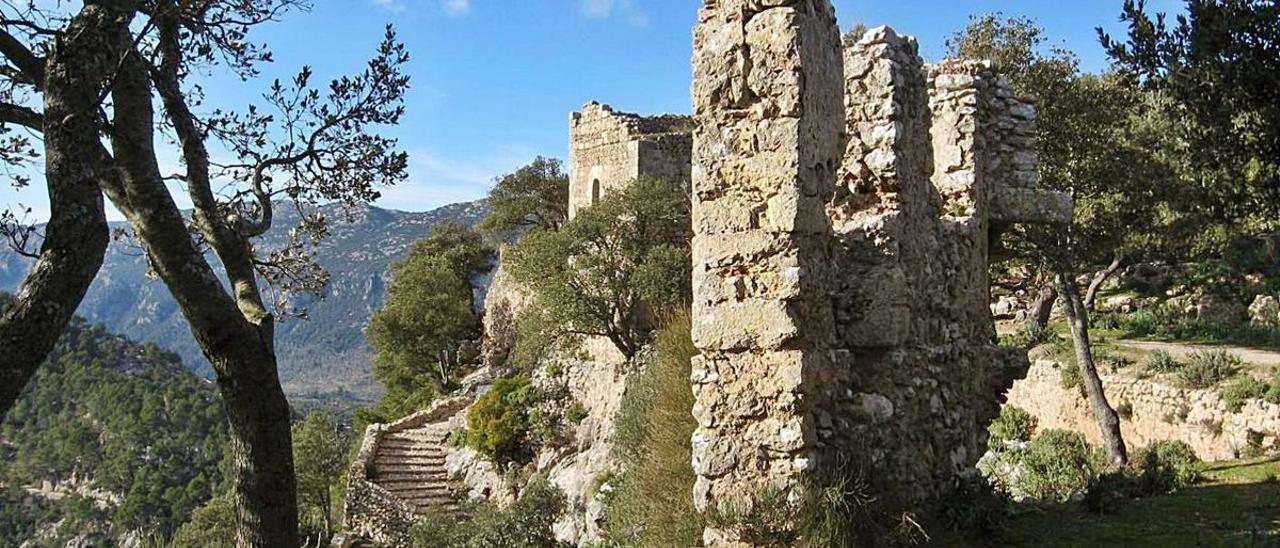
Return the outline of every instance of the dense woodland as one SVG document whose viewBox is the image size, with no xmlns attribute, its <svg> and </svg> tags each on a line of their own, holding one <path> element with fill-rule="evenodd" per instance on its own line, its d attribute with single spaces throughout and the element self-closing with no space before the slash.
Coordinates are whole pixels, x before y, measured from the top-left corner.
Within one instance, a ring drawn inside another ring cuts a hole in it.
<svg viewBox="0 0 1280 548">
<path fill-rule="evenodd" d="M 139 344 L 78 319 L 73 322 L 0 427 L 0 544 L 14 546 L 31 537 L 41 537 L 52 547 L 91 530 L 94 541 L 109 544 L 131 531 L 166 538 L 188 519 L 193 510 L 207 502 L 224 484 L 223 461 L 227 440 L 225 419 L 219 398 L 210 384 L 186 371 L 177 356 L 152 344 Z M 27 492 L 47 482 L 64 497 L 59 500 Z M 61 535 L 43 536 L 52 524 L 60 524 Z"/>
</svg>

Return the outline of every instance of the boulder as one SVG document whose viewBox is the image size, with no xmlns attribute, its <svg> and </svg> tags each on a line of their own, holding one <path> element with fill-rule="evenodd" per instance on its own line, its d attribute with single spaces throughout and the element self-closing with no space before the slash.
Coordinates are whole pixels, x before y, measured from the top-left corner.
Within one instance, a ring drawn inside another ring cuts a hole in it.
<svg viewBox="0 0 1280 548">
<path fill-rule="evenodd" d="M 1248 309 L 1249 320 L 1252 325 L 1273 327 L 1280 326 L 1280 303 L 1275 296 L 1269 295 L 1257 295 Z"/>
<path fill-rule="evenodd" d="M 1247 310 L 1241 305 L 1222 297 L 1213 295 L 1204 295 L 1197 301 L 1195 309 L 1196 318 L 1203 322 L 1232 325 L 1242 323 L 1247 318 Z"/>
</svg>

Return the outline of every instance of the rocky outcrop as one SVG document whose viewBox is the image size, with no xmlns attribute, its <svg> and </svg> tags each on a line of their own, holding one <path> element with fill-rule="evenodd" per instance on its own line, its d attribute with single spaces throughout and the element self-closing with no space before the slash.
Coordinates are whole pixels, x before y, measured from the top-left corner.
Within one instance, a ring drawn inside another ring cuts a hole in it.
<svg viewBox="0 0 1280 548">
<path fill-rule="evenodd" d="M 1237 412 L 1230 411 L 1217 390 L 1197 390 L 1181 388 L 1162 382 L 1157 378 L 1140 379 L 1124 374 L 1102 375 L 1105 392 L 1120 413 L 1122 435 L 1131 448 L 1142 447 L 1159 440 L 1180 440 L 1191 446 L 1201 458 L 1208 461 L 1234 459 L 1253 445 L 1255 450 L 1275 447 L 1280 430 L 1280 406 L 1260 400 L 1249 401 Z M 1017 381 L 1008 393 L 1008 404 L 1022 408 L 1037 417 L 1038 429 L 1064 429 L 1082 432 L 1092 443 L 1101 444 L 1100 434 L 1088 403 L 1078 390 L 1063 388 L 1061 382 L 1061 366 L 1057 362 L 1040 360 L 1033 365 L 1024 379 Z"/>
</svg>

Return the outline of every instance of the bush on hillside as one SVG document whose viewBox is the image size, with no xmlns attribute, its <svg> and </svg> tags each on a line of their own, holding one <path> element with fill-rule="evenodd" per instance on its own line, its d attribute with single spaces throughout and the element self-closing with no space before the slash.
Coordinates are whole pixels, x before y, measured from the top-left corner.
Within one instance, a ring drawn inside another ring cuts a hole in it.
<svg viewBox="0 0 1280 548">
<path fill-rule="evenodd" d="M 1137 492 L 1141 495 L 1154 495 L 1165 494 L 1188 487 L 1200 479 L 1203 471 L 1203 463 L 1190 446 L 1179 440 L 1160 440 L 1135 452 L 1131 459 L 1131 466 L 1137 470 L 1138 487 Z"/>
<path fill-rule="evenodd" d="M 466 444 L 497 463 L 506 463 L 523 460 L 530 455 L 525 442 L 529 434 L 530 424 L 528 411 L 533 407 L 536 396 L 536 390 L 527 374 L 514 377 L 496 380 L 490 389 L 473 404 L 467 416 Z"/>
<path fill-rule="evenodd" d="M 1036 418 L 1028 412 L 1018 407 L 1011 405 L 1006 405 L 1001 408 L 999 416 L 988 428 L 989 436 L 988 447 L 999 448 L 1004 445 L 1006 441 L 1019 441 L 1026 442 L 1032 440 L 1037 424 Z"/>
<path fill-rule="evenodd" d="M 1228 383 L 1219 394 L 1230 412 L 1238 413 L 1248 401 L 1262 399 L 1267 396 L 1271 386 L 1252 376 L 1245 376 Z"/>
<path fill-rule="evenodd" d="M 1172 357 L 1169 353 L 1163 350 L 1156 350 L 1144 358 L 1143 366 L 1146 371 L 1153 373 L 1171 373 L 1181 369 L 1183 365 Z"/>
<path fill-rule="evenodd" d="M 1224 350 L 1203 350 L 1195 352 L 1191 355 L 1186 365 L 1177 371 L 1177 379 L 1180 385 L 1188 388 L 1203 389 L 1212 387 L 1238 374 L 1243 364 L 1239 357 Z"/>
<path fill-rule="evenodd" d="M 1073 361 L 1062 365 L 1060 369 L 1060 383 L 1063 388 L 1068 390 L 1075 389 L 1079 389 L 1083 387 L 1083 376 L 1078 364 Z"/>
<path fill-rule="evenodd" d="M 423 548 L 554 548 L 563 546 L 556 541 L 552 526 L 566 511 L 568 501 L 562 491 L 543 478 L 535 478 L 525 488 L 518 500 L 506 508 L 500 510 L 488 503 L 466 503 L 458 513 L 427 515 L 413 530 L 414 547 Z"/>
<path fill-rule="evenodd" d="M 1030 446 L 1023 459 L 1024 473 L 1018 480 L 1018 489 L 1030 497 L 1039 500 L 1065 502 L 1083 494 L 1104 466 L 1104 459 L 1099 452 L 1089 445 L 1081 433 L 1063 430 L 1050 429 L 1042 432 L 1032 440 Z"/>
</svg>

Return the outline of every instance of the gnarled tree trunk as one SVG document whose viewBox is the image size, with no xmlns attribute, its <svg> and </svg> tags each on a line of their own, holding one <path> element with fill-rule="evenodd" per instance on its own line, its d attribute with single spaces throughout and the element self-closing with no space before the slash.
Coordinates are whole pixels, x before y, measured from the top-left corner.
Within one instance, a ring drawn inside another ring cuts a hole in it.
<svg viewBox="0 0 1280 548">
<path fill-rule="evenodd" d="M 293 468 L 289 407 L 278 378 L 271 315 L 246 315 L 239 302 L 226 291 L 188 233 L 185 220 L 161 178 L 154 148 L 154 118 L 147 69 L 134 54 L 123 61 L 112 93 L 116 112 L 110 140 L 123 176 L 119 185 L 106 186 L 107 194 L 128 219 L 148 255 L 153 268 L 172 293 L 203 352 L 215 371 L 229 421 L 237 514 L 237 545 L 243 547 L 298 547 L 296 484 Z M 235 289 L 244 291 L 245 280 L 234 280 Z"/>
<path fill-rule="evenodd" d="M 1095 275 L 1087 289 L 1083 302 L 1085 308 L 1091 311 L 1096 309 L 1096 299 L 1102 285 L 1119 270 L 1123 263 L 1123 257 L 1117 254 L 1107 268 Z"/>
<path fill-rule="evenodd" d="M 15 302 L 0 319 L 0 420 L 9 412 L 27 383 L 59 339 L 101 266 L 110 237 L 98 179 L 104 175 L 105 167 L 83 151 L 99 146 L 99 90 L 114 66 L 131 14 L 91 4 L 73 19 L 64 35 L 58 37 L 43 63 L 5 33 L 3 39 L 4 55 L 44 92 L 44 115 L 18 106 L 7 105 L 1 117 L 5 123 L 22 125 L 43 133 L 46 183 L 52 212 L 37 261 L 16 295 Z"/>
<path fill-rule="evenodd" d="M 1115 465 L 1123 465 L 1127 463 L 1128 458 L 1120 427 L 1119 416 L 1105 396 L 1104 389 L 1093 358 L 1088 330 L 1088 313 L 1081 300 L 1078 287 L 1071 275 L 1059 274 L 1056 278 L 1056 284 L 1063 302 L 1077 360 L 1086 393 L 1096 420 L 1100 429 L 1109 460 Z"/>
<path fill-rule="evenodd" d="M 1031 307 L 1029 317 L 1036 325 L 1042 328 L 1047 327 L 1051 317 L 1053 306 L 1058 298 L 1058 292 L 1052 283 L 1042 287 Z"/>
</svg>

